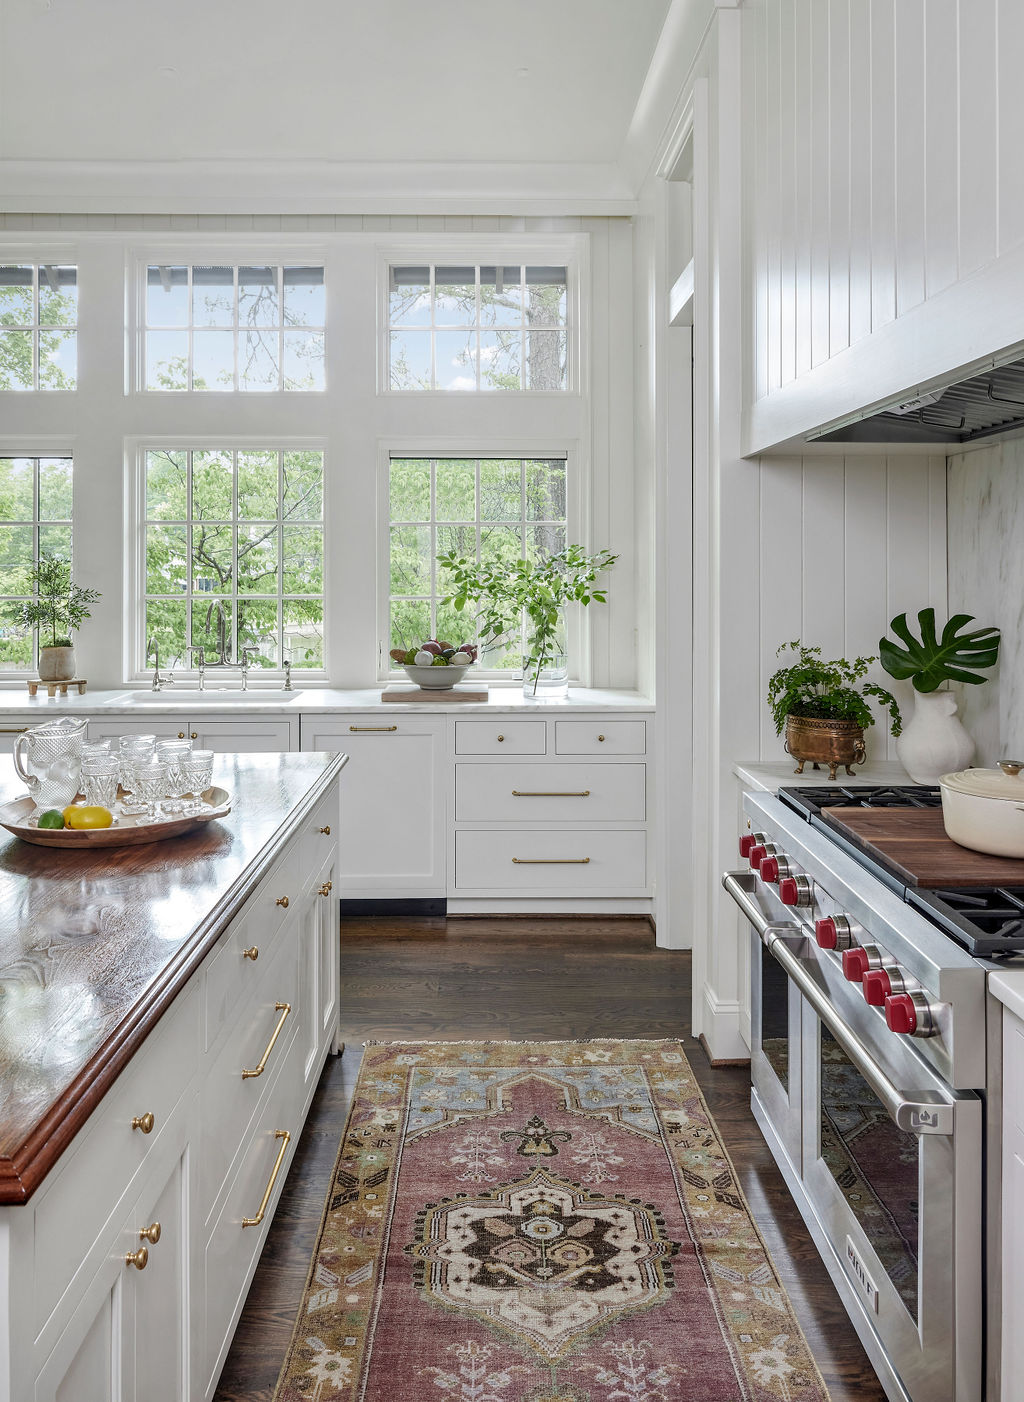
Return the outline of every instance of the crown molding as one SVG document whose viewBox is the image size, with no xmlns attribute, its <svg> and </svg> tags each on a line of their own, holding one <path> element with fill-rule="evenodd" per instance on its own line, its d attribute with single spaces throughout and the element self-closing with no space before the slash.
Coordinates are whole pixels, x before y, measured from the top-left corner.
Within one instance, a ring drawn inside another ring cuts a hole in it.
<svg viewBox="0 0 1024 1402">
<path fill-rule="evenodd" d="M 637 201 L 619 166 L 612 163 L 369 163 L 314 160 L 164 161 L 41 161 L 0 159 L 0 210 L 7 213 L 202 214 L 309 214 L 577 216 L 633 215 Z"/>
</svg>

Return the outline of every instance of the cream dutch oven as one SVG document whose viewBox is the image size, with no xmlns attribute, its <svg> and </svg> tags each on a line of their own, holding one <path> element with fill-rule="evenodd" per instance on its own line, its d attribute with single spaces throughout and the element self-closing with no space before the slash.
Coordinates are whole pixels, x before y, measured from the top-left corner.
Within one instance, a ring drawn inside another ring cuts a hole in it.
<svg viewBox="0 0 1024 1402">
<path fill-rule="evenodd" d="M 992 855 L 1024 859 L 1024 761 L 1005 760 L 995 769 L 969 769 L 943 775 L 940 779 L 943 818 L 947 835 L 962 846 Z"/>
</svg>

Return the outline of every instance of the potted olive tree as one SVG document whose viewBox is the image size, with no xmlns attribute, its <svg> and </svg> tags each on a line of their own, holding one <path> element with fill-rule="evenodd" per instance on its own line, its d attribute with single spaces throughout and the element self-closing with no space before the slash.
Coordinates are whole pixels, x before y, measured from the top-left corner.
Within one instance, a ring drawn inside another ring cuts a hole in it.
<svg viewBox="0 0 1024 1402">
<path fill-rule="evenodd" d="M 796 772 L 802 774 L 805 762 L 811 761 L 816 770 L 821 762 L 829 765 L 829 778 L 834 781 L 838 767 L 844 764 L 847 774 L 853 775 L 852 763 L 863 763 L 866 757 L 864 731 L 876 722 L 868 702 L 869 696 L 882 703 L 889 711 L 892 735 L 900 735 L 901 717 L 896 698 L 876 683 L 862 681 L 876 657 L 860 657 L 851 662 L 842 658 L 831 661 L 822 660 L 820 648 L 805 646 L 798 640 L 779 646 L 777 657 L 787 650 L 796 654 L 796 661 L 776 671 L 769 680 L 768 698 L 778 734 L 786 732 L 785 748 L 798 762 Z"/>
<path fill-rule="evenodd" d="M 518 559 L 511 561 L 491 562 L 456 556 L 454 551 L 437 555 L 437 563 L 448 575 L 449 595 L 443 602 L 461 611 L 469 604 L 477 606 L 477 629 L 483 649 L 493 648 L 523 637 L 523 689 L 525 696 L 539 700 L 558 700 L 567 696 L 569 667 L 565 629 L 565 610 L 570 603 L 606 602 L 606 589 L 597 586 L 598 575 L 611 568 L 619 557 L 605 550 L 589 555 L 575 543 L 538 561 Z"/>
<path fill-rule="evenodd" d="M 100 591 L 84 588 L 73 583 L 70 562 L 60 556 L 50 555 L 44 552 L 31 573 L 31 587 L 35 597 L 21 607 L 25 625 L 39 629 L 39 676 L 42 681 L 60 681 L 74 679 L 76 671 L 75 654 L 71 636 L 91 614 L 88 606 L 100 599 Z"/>
</svg>

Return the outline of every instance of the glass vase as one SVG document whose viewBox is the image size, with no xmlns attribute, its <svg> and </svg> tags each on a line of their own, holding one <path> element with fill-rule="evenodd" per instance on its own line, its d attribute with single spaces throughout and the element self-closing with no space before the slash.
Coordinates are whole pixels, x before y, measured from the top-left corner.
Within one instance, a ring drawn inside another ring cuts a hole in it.
<svg viewBox="0 0 1024 1402">
<path fill-rule="evenodd" d="M 567 699 L 569 673 L 564 609 L 559 609 L 557 620 L 551 628 L 538 629 L 530 618 L 526 616 L 524 629 L 525 649 L 523 656 L 523 698 L 536 702 L 555 702 Z"/>
</svg>

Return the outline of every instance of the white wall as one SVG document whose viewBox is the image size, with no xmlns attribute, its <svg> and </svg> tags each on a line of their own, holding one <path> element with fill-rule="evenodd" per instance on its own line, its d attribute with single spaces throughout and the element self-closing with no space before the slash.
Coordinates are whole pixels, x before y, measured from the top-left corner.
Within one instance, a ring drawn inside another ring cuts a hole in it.
<svg viewBox="0 0 1024 1402">
<path fill-rule="evenodd" d="M 1019 0 L 749 0 L 747 11 L 761 57 L 749 77 L 756 86 L 756 206 L 751 227 L 756 274 L 756 323 L 748 360 L 747 447 L 760 449 L 1024 339 L 1024 187 L 1019 159 L 1024 128 L 1024 89 L 1019 72 L 1024 46 L 1024 7 Z"/>
<path fill-rule="evenodd" d="M 951 611 L 972 614 L 977 620 L 976 627 L 997 625 L 1002 631 L 1001 660 L 984 685 L 958 687 L 962 720 L 979 747 L 973 763 L 990 765 L 1002 757 L 1015 757 L 1024 751 L 1024 581 L 1024 438 L 1014 437 L 987 448 L 955 455 L 948 462 L 949 603 Z"/>
<path fill-rule="evenodd" d="M 648 568 L 650 544 L 634 539 L 632 233 L 629 219 L 405 216 L 263 215 L 0 215 L 0 256 L 26 257 L 59 246 L 62 261 L 78 262 L 80 291 L 80 391 L 70 395 L 0 395 L 0 451 L 73 450 L 76 461 L 76 575 L 104 595 L 79 640 L 80 668 L 95 686 L 118 684 L 129 676 L 122 622 L 127 603 L 121 543 L 126 438 L 150 435 L 312 437 L 323 441 L 327 461 L 328 617 L 329 679 L 338 686 L 372 686 L 377 668 L 377 619 L 368 582 L 376 578 L 377 469 L 382 444 L 418 442 L 435 451 L 485 451 L 489 440 L 502 452 L 521 441 L 526 451 L 568 447 L 589 489 L 581 533 L 593 548 L 609 547 L 622 556 L 609 582 L 609 602 L 589 609 L 591 684 L 627 688 L 636 685 L 639 646 L 652 630 L 650 590 L 637 599 L 637 562 Z M 585 249 L 588 332 L 585 357 L 588 380 L 581 395 L 390 396 L 377 393 L 377 269 L 379 248 L 423 239 L 423 256 L 474 240 L 540 240 L 573 235 Z M 267 258 L 289 241 L 326 262 L 329 304 L 328 394 L 301 396 L 152 396 L 124 393 L 124 330 L 125 266 L 161 238 L 185 260 L 215 247 L 230 261 L 232 249 L 260 247 Z"/>
</svg>

